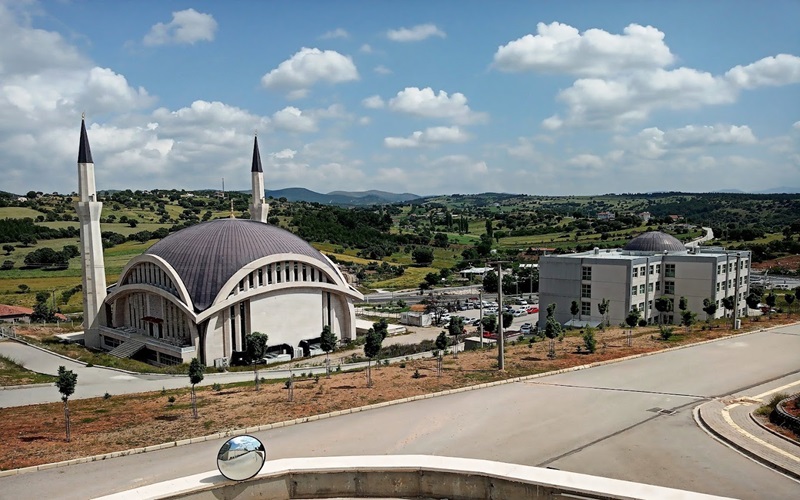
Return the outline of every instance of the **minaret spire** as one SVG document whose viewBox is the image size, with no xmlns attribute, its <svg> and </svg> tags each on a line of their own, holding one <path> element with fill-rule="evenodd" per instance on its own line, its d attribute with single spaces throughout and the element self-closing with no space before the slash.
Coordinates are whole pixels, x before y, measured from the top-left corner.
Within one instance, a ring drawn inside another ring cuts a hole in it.
<svg viewBox="0 0 800 500">
<path fill-rule="evenodd" d="M 250 206 L 250 210 L 251 220 L 260 221 L 266 224 L 269 206 L 265 201 L 265 190 L 263 172 L 256 133 L 254 141 L 251 171 L 252 193 L 252 198 Z"/>
<path fill-rule="evenodd" d="M 82 115 L 78 160 L 78 200 L 74 204 L 79 218 L 80 228 L 83 306 L 85 344 L 89 347 L 98 348 L 102 347 L 100 328 L 105 322 L 102 314 L 104 310 L 103 304 L 107 293 L 100 221 L 103 203 L 97 201 L 94 166 L 85 125 L 85 115 Z"/>
</svg>

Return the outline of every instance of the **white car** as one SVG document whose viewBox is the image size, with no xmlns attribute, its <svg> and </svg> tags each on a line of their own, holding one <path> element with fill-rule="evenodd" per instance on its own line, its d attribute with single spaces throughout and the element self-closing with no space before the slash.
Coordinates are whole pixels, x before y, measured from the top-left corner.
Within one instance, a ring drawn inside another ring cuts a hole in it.
<svg viewBox="0 0 800 500">
<path fill-rule="evenodd" d="M 275 353 L 267 353 L 263 359 L 265 364 L 270 364 L 289 361 L 291 360 L 291 355 L 286 353 L 281 354 Z"/>
</svg>

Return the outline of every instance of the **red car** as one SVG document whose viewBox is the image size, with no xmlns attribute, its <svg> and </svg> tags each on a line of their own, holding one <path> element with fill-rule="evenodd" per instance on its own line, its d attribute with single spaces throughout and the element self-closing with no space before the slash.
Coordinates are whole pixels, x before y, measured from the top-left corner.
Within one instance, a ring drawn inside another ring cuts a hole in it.
<svg viewBox="0 0 800 500">
<path fill-rule="evenodd" d="M 527 313 L 530 314 L 538 313 L 539 312 L 539 308 L 535 306 L 531 306 L 527 308 Z"/>
</svg>

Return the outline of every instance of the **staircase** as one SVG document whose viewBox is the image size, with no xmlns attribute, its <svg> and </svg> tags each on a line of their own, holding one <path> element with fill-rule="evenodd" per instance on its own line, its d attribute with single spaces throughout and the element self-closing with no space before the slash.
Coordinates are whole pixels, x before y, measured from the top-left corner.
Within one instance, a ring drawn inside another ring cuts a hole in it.
<svg viewBox="0 0 800 500">
<path fill-rule="evenodd" d="M 130 358 L 138 352 L 145 347 L 145 343 L 139 340 L 129 339 L 118 346 L 109 352 L 110 355 L 120 358 Z"/>
</svg>

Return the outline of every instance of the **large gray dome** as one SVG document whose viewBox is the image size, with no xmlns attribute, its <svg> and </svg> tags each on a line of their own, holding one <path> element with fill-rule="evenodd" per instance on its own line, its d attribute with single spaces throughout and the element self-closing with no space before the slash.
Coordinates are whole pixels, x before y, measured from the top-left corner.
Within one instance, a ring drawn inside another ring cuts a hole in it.
<svg viewBox="0 0 800 500">
<path fill-rule="evenodd" d="M 316 259 L 332 268 L 324 256 L 301 238 L 283 229 L 257 221 L 241 219 L 219 219 L 188 227 L 165 237 L 147 250 L 145 254 L 155 255 L 165 260 L 175 269 L 187 288 L 197 311 L 203 311 L 211 305 L 224 284 L 245 265 L 265 256 L 284 253 L 293 253 Z"/>
<path fill-rule="evenodd" d="M 642 234 L 634 238 L 623 247 L 623 250 L 629 251 L 661 253 L 665 251 L 672 252 L 685 251 L 686 249 L 683 243 L 671 235 L 662 232 L 654 231 L 650 231 Z"/>
</svg>

